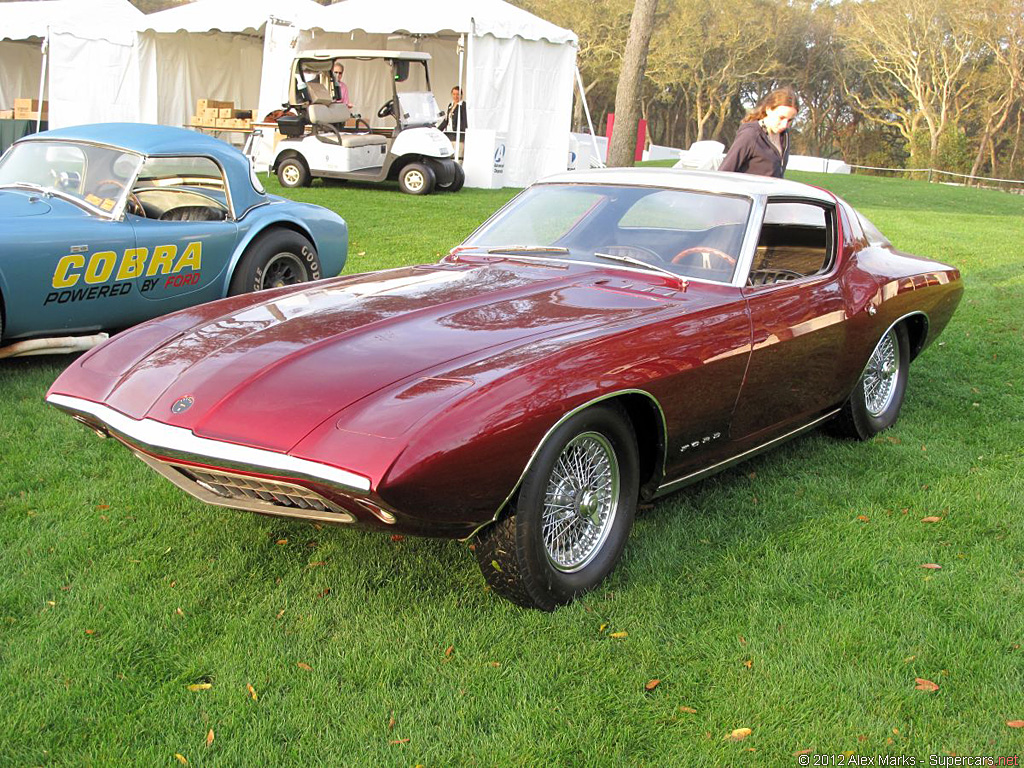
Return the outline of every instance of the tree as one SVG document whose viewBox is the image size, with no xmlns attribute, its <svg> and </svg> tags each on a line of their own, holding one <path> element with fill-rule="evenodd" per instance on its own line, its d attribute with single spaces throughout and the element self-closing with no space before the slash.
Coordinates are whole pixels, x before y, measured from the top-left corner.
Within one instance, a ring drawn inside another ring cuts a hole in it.
<svg viewBox="0 0 1024 768">
<path fill-rule="evenodd" d="M 915 136 L 921 130 L 927 131 L 928 163 L 935 167 L 941 136 L 953 126 L 956 107 L 968 89 L 970 71 L 978 59 L 979 43 L 964 21 L 977 15 L 976 2 L 957 0 L 872 0 L 850 6 L 845 36 L 847 45 L 867 74 L 863 90 L 847 89 L 852 100 L 869 120 L 897 127 L 913 149 Z"/>
<path fill-rule="evenodd" d="M 630 25 L 630 29 L 619 74 L 615 100 L 616 126 L 610 143 L 608 162 L 609 166 L 629 166 L 633 165 L 640 109 L 641 92 L 658 0 L 636 0 Z"/>
</svg>

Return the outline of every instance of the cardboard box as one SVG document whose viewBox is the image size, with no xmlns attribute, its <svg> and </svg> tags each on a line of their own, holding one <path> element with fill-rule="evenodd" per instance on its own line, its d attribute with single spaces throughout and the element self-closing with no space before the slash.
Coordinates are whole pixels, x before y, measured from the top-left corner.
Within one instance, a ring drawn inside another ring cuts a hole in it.
<svg viewBox="0 0 1024 768">
<path fill-rule="evenodd" d="M 232 119 L 234 116 L 234 109 L 230 107 L 228 108 L 220 108 L 218 111 L 218 118 L 223 119 Z"/>
<path fill-rule="evenodd" d="M 235 107 L 232 101 L 224 101 L 209 99 L 197 99 L 196 113 L 200 114 L 209 109 L 217 110 Z"/>
<path fill-rule="evenodd" d="M 8 120 L 14 118 L 14 109 L 10 110 L 0 110 L 0 119 L 4 119 Z"/>
<path fill-rule="evenodd" d="M 215 125 L 219 117 L 219 110 L 215 108 L 206 108 L 199 113 L 202 120 L 203 124 Z"/>
<path fill-rule="evenodd" d="M 40 103 L 37 99 L 25 98 L 16 98 L 14 101 L 14 110 L 26 112 L 48 112 L 48 101 L 44 100 L 42 103 L 42 108 L 40 111 Z"/>
<path fill-rule="evenodd" d="M 44 112 L 40 114 L 38 111 L 24 111 L 14 110 L 14 119 L 19 120 L 40 121 L 38 120 L 48 121 L 48 113 Z"/>
</svg>

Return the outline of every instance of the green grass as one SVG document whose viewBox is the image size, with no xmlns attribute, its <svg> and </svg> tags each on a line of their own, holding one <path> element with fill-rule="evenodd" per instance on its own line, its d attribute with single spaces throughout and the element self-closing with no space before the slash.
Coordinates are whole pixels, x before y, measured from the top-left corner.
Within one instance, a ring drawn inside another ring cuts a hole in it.
<svg viewBox="0 0 1024 768">
<path fill-rule="evenodd" d="M 1006 721 L 1024 719 L 1024 452 L 1024 310 L 1024 197 L 893 179 L 790 174 L 831 188 L 859 207 L 901 248 L 955 263 L 965 275 L 966 297 L 942 339 L 915 362 L 901 420 L 870 443 L 838 442 L 816 432 L 653 505 L 639 517 L 622 562 L 602 589 L 552 614 L 522 610 L 490 595 L 465 544 L 309 526 L 204 506 L 161 480 L 118 445 L 95 437 L 41 402 L 67 358 L 33 358 L 0 362 L 0 701 L 0 765 L 176 765 L 175 752 L 194 765 L 795 765 L 794 752 L 995 755 L 1024 752 L 1024 729 L 1007 728 Z M 435 259 L 512 194 L 504 190 L 413 198 L 385 188 L 316 187 L 294 195 L 335 208 L 350 221 L 352 244 L 348 272 Z M 937 693 L 914 690 L 916 676 L 937 682 Z M 722 739 L 743 726 L 753 731 L 742 743 Z"/>
</svg>

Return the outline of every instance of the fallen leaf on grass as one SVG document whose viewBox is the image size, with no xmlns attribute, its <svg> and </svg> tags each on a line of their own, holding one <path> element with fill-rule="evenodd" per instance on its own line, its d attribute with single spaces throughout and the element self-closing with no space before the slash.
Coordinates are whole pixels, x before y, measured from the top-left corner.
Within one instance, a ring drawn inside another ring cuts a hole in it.
<svg viewBox="0 0 1024 768">
<path fill-rule="evenodd" d="M 445 658 L 451 657 L 451 656 L 454 651 L 454 647 L 455 646 L 451 645 L 445 649 L 444 654 Z"/>
<path fill-rule="evenodd" d="M 277 613 L 276 618 L 278 620 L 280 620 L 283 616 L 285 612 L 285 609 L 282 609 Z"/>
<path fill-rule="evenodd" d="M 212 744 L 214 740 L 214 732 L 212 728 L 208 732 L 206 739 L 206 746 L 209 748 Z"/>
<path fill-rule="evenodd" d="M 297 667 L 306 671 L 312 671 L 312 667 L 306 663 L 302 662 L 298 662 Z"/>
<path fill-rule="evenodd" d="M 813 750 L 810 748 L 805 749 L 799 750 L 793 753 L 793 756 L 798 756 L 810 754 Z"/>
<path fill-rule="evenodd" d="M 391 541 L 394 542 L 398 542 L 403 541 L 405 537 L 403 535 L 395 534 L 391 536 Z"/>
<path fill-rule="evenodd" d="M 308 569 L 322 566 L 326 565 L 326 561 L 318 561 L 312 562 L 307 564 L 306 568 Z"/>
<path fill-rule="evenodd" d="M 934 523 L 938 522 L 942 520 L 942 518 L 938 516 L 929 516 L 921 519 L 921 523 Z"/>
<path fill-rule="evenodd" d="M 645 690 L 649 692 L 654 690 L 660 683 L 660 679 L 650 679 L 645 685 Z"/>
<path fill-rule="evenodd" d="M 285 545 L 289 542 L 287 538 L 281 538 L 283 539 L 278 539 L 276 542 L 277 545 Z"/>
<path fill-rule="evenodd" d="M 331 592 L 331 589 L 332 588 L 328 587 L 318 594 L 318 598 L 323 598 L 329 596 Z"/>
<path fill-rule="evenodd" d="M 694 708 L 686 706 L 679 706 L 678 709 L 681 712 L 687 714 L 696 714 L 697 710 Z"/>
<path fill-rule="evenodd" d="M 406 738 L 393 740 L 388 743 L 392 745 L 404 744 L 409 742 L 411 738 Z"/>
<path fill-rule="evenodd" d="M 931 563 L 921 564 L 920 568 L 936 570 L 943 568 L 938 564 Z"/>
<path fill-rule="evenodd" d="M 624 631 L 617 631 L 619 632 L 614 632 L 609 635 L 611 638 L 618 639 L 623 639 L 627 637 L 628 633 Z"/>
<path fill-rule="evenodd" d="M 863 522 L 869 522 L 870 518 L 864 515 L 858 515 L 856 520 Z"/>
<path fill-rule="evenodd" d="M 723 740 L 742 741 L 751 735 L 753 729 L 747 728 L 739 728 L 734 730 L 729 734 Z"/>
<path fill-rule="evenodd" d="M 176 608 L 175 613 L 180 616 L 184 617 L 184 613 L 182 609 L 180 607 Z"/>
<path fill-rule="evenodd" d="M 1009 721 L 1006 721 L 1006 725 L 1012 728 L 1024 728 L 1024 720 L 1013 720 Z"/>
<path fill-rule="evenodd" d="M 247 684 L 246 687 L 249 694 L 252 700 L 258 700 L 258 694 L 254 688 L 251 684 Z"/>
<path fill-rule="evenodd" d="M 492 661 L 487 664 L 492 667 L 497 668 L 501 666 L 501 663 L 497 661 Z"/>
<path fill-rule="evenodd" d="M 181 753 L 175 753 L 174 758 L 180 763 L 184 765 L 188 765 L 188 761 Z"/>
<path fill-rule="evenodd" d="M 96 506 L 97 511 L 98 510 L 106 510 L 110 508 L 110 505 L 106 504 L 100 504 Z"/>
<path fill-rule="evenodd" d="M 87 629 L 83 631 L 86 633 L 84 634 L 91 635 L 92 635 L 96 633 L 96 629 Z"/>
<path fill-rule="evenodd" d="M 193 691 L 198 691 L 207 690 L 212 688 L 212 684 L 207 682 L 208 683 L 199 683 L 191 684 L 187 686 L 188 690 Z"/>
<path fill-rule="evenodd" d="M 910 655 L 912 656 L 907 657 L 902 661 L 905 663 L 909 663 L 916 659 L 916 655 Z"/>
<path fill-rule="evenodd" d="M 753 665 L 753 661 L 748 659 L 748 660 L 744 661 L 743 664 L 747 669 L 752 669 Z"/>
<path fill-rule="evenodd" d="M 928 692 L 934 692 L 939 690 L 939 686 L 932 681 L 921 678 L 915 678 L 915 689 Z"/>
<path fill-rule="evenodd" d="M 393 730 L 396 723 L 396 721 L 393 715 L 393 713 L 391 713 L 388 724 L 388 729 L 389 731 Z"/>
</svg>

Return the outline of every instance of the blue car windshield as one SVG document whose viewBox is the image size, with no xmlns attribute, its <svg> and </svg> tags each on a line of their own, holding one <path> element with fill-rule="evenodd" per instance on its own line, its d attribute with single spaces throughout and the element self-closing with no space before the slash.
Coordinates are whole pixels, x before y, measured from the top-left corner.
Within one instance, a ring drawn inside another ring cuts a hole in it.
<svg viewBox="0 0 1024 768">
<path fill-rule="evenodd" d="M 65 141 L 26 141 L 14 145 L 0 160 L 0 187 L 28 187 L 73 199 L 86 207 L 111 216 L 123 203 L 142 161 L 141 155 L 113 148 Z"/>
</svg>

